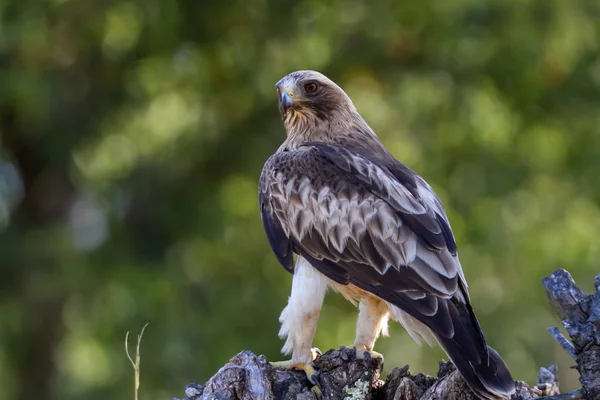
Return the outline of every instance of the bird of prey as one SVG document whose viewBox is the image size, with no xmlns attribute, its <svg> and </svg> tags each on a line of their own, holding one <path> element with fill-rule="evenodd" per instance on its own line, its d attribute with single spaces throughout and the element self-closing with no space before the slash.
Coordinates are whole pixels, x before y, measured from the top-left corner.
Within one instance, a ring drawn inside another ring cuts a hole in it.
<svg viewBox="0 0 600 400">
<path fill-rule="evenodd" d="M 504 361 L 487 343 L 471 306 L 467 284 L 459 261 L 455 239 L 441 201 L 427 182 L 416 173 L 395 159 L 357 111 L 350 98 L 339 86 L 319 72 L 305 70 L 291 73 L 276 83 L 280 111 L 288 138 L 265 163 L 259 182 L 259 202 L 262 219 L 268 240 L 278 260 L 293 276 L 291 295 L 281 315 L 280 337 L 287 338 L 282 351 L 292 355 L 290 361 L 277 363 L 279 367 L 302 369 L 315 384 L 312 342 L 326 291 L 331 287 L 359 307 L 354 346 L 360 358 L 367 352 L 376 357 L 382 356 L 372 350 L 379 334 L 387 335 L 388 318 L 400 322 L 417 343 L 440 344 L 477 396 L 484 399 L 508 398 L 515 390 L 515 383 Z"/>
</svg>

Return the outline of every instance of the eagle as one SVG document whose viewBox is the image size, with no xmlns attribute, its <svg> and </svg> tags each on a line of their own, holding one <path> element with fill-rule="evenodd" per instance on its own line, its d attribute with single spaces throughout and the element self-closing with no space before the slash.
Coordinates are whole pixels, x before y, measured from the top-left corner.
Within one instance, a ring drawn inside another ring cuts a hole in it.
<svg viewBox="0 0 600 400">
<path fill-rule="evenodd" d="M 279 263 L 293 275 L 291 295 L 280 317 L 281 327 L 279 336 L 286 339 L 282 352 L 291 355 L 291 360 L 275 363 L 276 367 L 302 369 L 315 386 L 318 381 L 312 362 L 317 355 L 312 343 L 326 291 L 333 288 L 359 307 L 354 346 L 358 357 L 384 357 L 372 349 L 379 334 L 387 335 L 388 319 L 398 321 L 418 344 L 440 344 L 475 394 L 482 399 L 509 398 L 515 390 L 515 383 L 506 364 L 495 350 L 489 347 L 471 306 L 467 283 L 459 261 L 456 242 L 442 203 L 430 185 L 414 171 L 395 159 L 358 112 L 348 95 L 335 83 L 319 72 L 302 69 L 283 77 L 276 85 L 280 111 L 287 137 L 277 151 L 265 163 L 259 180 L 259 205 L 266 236 Z"/>
</svg>

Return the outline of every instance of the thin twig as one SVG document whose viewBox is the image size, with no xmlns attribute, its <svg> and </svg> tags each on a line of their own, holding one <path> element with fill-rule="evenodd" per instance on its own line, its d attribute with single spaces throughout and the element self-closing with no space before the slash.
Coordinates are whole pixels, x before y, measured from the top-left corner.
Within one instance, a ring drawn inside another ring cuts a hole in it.
<svg viewBox="0 0 600 400">
<path fill-rule="evenodd" d="M 581 389 L 578 390 L 562 394 L 560 394 L 552 396 L 540 397 L 535 400 L 580 400 L 582 397 L 582 393 Z"/>
<path fill-rule="evenodd" d="M 134 381 L 135 387 L 134 396 L 134 400 L 138 400 L 138 395 L 140 383 L 140 366 L 141 362 L 140 353 L 140 347 L 142 338 L 145 330 L 149 323 L 146 323 L 143 327 L 141 331 L 137 336 L 137 344 L 136 349 L 135 362 L 132 358 L 129 352 L 128 344 L 129 332 L 127 332 L 125 340 L 125 348 L 127 356 L 134 370 Z"/>
<path fill-rule="evenodd" d="M 574 347 L 570 341 L 560 332 L 559 328 L 555 327 L 547 328 L 549 332 L 564 350 L 576 361 L 576 356 Z"/>
</svg>

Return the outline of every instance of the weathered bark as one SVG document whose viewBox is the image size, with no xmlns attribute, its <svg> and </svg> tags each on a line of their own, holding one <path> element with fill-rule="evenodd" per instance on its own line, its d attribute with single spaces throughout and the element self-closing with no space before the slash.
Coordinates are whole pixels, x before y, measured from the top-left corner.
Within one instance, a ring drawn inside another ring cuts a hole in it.
<svg viewBox="0 0 600 400">
<path fill-rule="evenodd" d="M 264 356 L 258 356 L 247 350 L 238 354 L 217 372 L 205 385 L 191 384 L 186 387 L 186 400 L 315 400 L 319 399 L 372 400 L 427 400 L 442 399 L 467 400 L 476 398 L 451 362 L 440 362 L 437 378 L 418 373 L 412 376 L 408 366 L 393 369 L 384 382 L 380 376 L 381 360 L 369 358 L 357 359 L 354 350 L 343 347 L 336 350 L 331 350 L 314 360 L 314 367 L 320 372 L 319 379 L 323 395 L 315 393 L 303 372 L 290 370 L 284 371 L 277 370 L 270 365 Z M 517 380 L 514 400 L 545 397 L 546 400 L 589 399 L 600 399 L 600 274 L 596 279 L 596 293 L 587 296 L 576 286 L 568 272 L 558 269 L 554 274 L 543 280 L 550 302 L 561 319 L 574 344 L 572 345 L 553 330 L 554 335 L 564 347 L 574 355 L 581 376 L 582 390 L 560 395 L 555 366 L 541 369 L 537 384 L 532 386 Z"/>
<path fill-rule="evenodd" d="M 580 376 L 583 398 L 590 399 L 600 399 L 600 274 L 595 279 L 595 293 L 587 296 L 579 289 L 567 271 L 560 269 L 543 281 L 550 303 L 560 318 L 564 327 L 571 338 L 572 342 L 571 348 L 568 341 L 563 337 L 559 336 L 559 342 L 575 359 Z M 553 336 L 558 337 L 555 329 Z"/>
</svg>

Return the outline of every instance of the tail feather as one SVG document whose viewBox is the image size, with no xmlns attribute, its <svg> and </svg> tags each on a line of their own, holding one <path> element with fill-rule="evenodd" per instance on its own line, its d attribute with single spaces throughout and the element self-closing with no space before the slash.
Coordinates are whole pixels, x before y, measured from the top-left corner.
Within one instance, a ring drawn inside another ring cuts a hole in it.
<svg viewBox="0 0 600 400">
<path fill-rule="evenodd" d="M 450 315 L 454 326 L 454 334 L 449 337 L 437 335 L 438 341 L 469 385 L 478 396 L 485 399 L 509 398 L 515 391 L 515 383 L 507 366 L 498 353 L 492 348 L 487 345 L 479 324 L 469 304 L 455 301 L 449 304 Z"/>
<path fill-rule="evenodd" d="M 418 324 L 415 327 L 411 320 L 415 320 L 429 329 L 454 363 L 469 385 L 480 398 L 487 399 L 509 398 L 515 391 L 515 383 L 506 365 L 498 353 L 487 345 L 485 338 L 469 302 L 469 298 L 465 285 L 461 284 L 457 293 L 451 298 L 445 298 L 431 294 L 423 293 L 424 297 L 414 298 L 402 292 L 385 285 L 375 286 L 353 281 L 357 286 L 378 296 L 399 309 L 398 313 L 392 308 L 397 319 L 408 328 L 409 334 L 414 337 L 418 334 L 426 339 L 429 335 L 422 335 L 423 327 Z M 402 279 L 398 271 L 391 269 L 390 279 Z M 404 314 L 411 317 L 405 319 Z M 399 275 L 393 275 L 394 271 Z"/>
<path fill-rule="evenodd" d="M 441 340 L 440 343 L 459 371 L 472 390 L 480 397 L 484 399 L 496 399 L 500 398 L 504 399 L 509 398 L 515 391 L 515 383 L 506 365 L 502 359 L 494 349 L 487 345 L 486 354 L 480 354 L 480 357 L 488 356 L 486 361 L 484 360 L 480 363 L 473 363 L 461 350 L 461 348 L 454 343 L 450 343 L 446 340 Z"/>
</svg>

